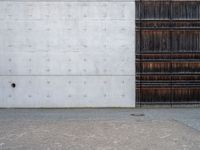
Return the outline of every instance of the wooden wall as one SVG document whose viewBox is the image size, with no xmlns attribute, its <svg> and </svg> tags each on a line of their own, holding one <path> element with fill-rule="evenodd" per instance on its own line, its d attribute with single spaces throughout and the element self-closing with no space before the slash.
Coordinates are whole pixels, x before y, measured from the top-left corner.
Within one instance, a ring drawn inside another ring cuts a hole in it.
<svg viewBox="0 0 200 150">
<path fill-rule="evenodd" d="M 136 3 L 136 81 L 137 87 L 136 92 L 138 105 L 147 104 L 195 104 L 200 103 L 200 1 L 170 0 L 137 0 Z"/>
</svg>

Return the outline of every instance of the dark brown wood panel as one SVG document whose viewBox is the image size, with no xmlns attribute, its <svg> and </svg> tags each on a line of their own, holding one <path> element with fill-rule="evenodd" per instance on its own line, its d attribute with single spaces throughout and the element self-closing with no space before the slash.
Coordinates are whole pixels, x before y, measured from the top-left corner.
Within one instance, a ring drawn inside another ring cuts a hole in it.
<svg viewBox="0 0 200 150">
<path fill-rule="evenodd" d="M 136 3 L 136 88 L 136 99 L 137 104 L 189 104 L 200 104 L 200 1 L 166 0 L 162 1 L 156 0 L 137 0 Z"/>
</svg>

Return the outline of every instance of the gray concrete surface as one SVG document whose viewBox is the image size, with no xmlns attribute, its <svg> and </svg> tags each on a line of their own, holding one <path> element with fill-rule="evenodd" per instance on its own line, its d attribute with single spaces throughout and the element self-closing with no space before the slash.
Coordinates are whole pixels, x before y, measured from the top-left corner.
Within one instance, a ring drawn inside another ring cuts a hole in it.
<svg viewBox="0 0 200 150">
<path fill-rule="evenodd" d="M 0 1 L 0 92 L 0 108 L 37 108 L 90 107 L 135 107 L 135 23 L 135 2 L 127 0 L 91 0 L 46 0 L 30 0 Z"/>
<path fill-rule="evenodd" d="M 124 150 L 200 150 L 200 109 L 190 109 L 192 108 L 182 109 L 178 109 L 0 109 L 0 150 L 10 150 L 14 149 L 19 150 L 25 150 L 29 149 L 38 150 L 63 150 L 67 149 L 78 150 Z"/>
</svg>

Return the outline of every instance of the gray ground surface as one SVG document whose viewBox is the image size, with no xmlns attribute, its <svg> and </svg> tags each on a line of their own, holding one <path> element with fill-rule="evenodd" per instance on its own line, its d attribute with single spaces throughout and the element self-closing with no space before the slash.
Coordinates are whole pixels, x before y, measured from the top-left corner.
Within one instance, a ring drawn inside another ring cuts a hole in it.
<svg viewBox="0 0 200 150">
<path fill-rule="evenodd" d="M 28 109 L 0 109 L 0 150 L 14 149 L 21 150 L 33 149 L 34 150 L 63 150 L 67 149 L 78 150 L 124 150 L 200 150 L 200 109 L 196 108 L 197 109 L 182 109 L 177 109 Z"/>
</svg>

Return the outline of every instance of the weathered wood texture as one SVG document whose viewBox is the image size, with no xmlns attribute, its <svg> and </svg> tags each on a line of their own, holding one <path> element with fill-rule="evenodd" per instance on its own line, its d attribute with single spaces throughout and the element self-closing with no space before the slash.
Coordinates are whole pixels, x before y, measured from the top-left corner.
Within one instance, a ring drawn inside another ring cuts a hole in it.
<svg viewBox="0 0 200 150">
<path fill-rule="evenodd" d="M 195 104 L 200 103 L 200 1 L 180 1 L 171 0 L 160 1 L 144 0 L 146 1 L 138 0 L 136 3 L 136 78 L 137 88 L 136 92 L 137 96 L 137 105 L 148 104 Z"/>
</svg>

